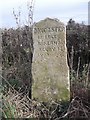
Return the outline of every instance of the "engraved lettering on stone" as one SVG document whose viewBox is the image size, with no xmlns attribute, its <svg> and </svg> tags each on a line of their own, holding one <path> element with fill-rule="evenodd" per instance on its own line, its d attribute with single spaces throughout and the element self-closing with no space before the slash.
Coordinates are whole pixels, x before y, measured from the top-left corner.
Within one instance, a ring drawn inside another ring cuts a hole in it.
<svg viewBox="0 0 90 120">
<path fill-rule="evenodd" d="M 41 21 L 35 24 L 34 29 L 34 50 L 32 68 L 32 74 L 33 78 L 32 91 L 32 97 L 37 99 L 40 101 L 49 102 L 47 101 L 55 100 L 62 101 L 60 100 L 65 100 L 65 101 L 70 99 L 70 92 L 68 88 L 69 88 L 69 69 L 67 63 L 67 57 L 66 40 L 66 36 L 65 25 L 61 22 L 54 19 L 48 18 L 46 19 Z"/>
</svg>

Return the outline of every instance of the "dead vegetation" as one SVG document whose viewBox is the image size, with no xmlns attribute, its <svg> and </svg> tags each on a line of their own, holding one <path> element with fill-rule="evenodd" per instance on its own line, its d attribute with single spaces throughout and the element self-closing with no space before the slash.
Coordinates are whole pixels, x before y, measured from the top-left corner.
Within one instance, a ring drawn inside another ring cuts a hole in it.
<svg viewBox="0 0 90 120">
<path fill-rule="evenodd" d="M 27 24 L 22 30 L 20 27 L 20 20 L 16 14 L 15 15 L 15 11 L 13 11 L 14 16 L 16 20 L 16 23 L 18 27 L 15 32 L 13 29 L 7 30 L 4 31 L 3 36 L 2 42 L 3 52 L 3 75 L 4 76 L 0 75 L 0 79 L 5 83 L 4 86 L 0 86 L 0 102 L 3 106 L 0 106 L 0 111 L 2 114 L 2 119 L 9 118 L 35 118 L 39 120 L 41 118 L 49 120 L 82 120 L 80 119 L 86 120 L 84 119 L 90 120 L 90 99 L 86 99 L 89 98 L 89 82 L 90 66 L 88 64 L 86 76 L 84 76 L 80 78 L 79 74 L 81 65 L 80 62 L 82 63 L 83 59 L 82 55 L 78 57 L 76 56 L 78 51 L 79 45 L 81 45 L 80 51 L 81 50 L 85 51 L 85 56 L 88 50 L 90 55 L 90 50 L 89 44 L 90 46 L 88 39 L 87 34 L 83 35 L 85 31 L 82 31 L 82 35 L 78 34 L 79 25 L 74 25 L 76 24 L 69 23 L 69 29 L 71 30 L 68 30 L 69 34 L 67 34 L 67 39 L 68 37 L 67 45 L 71 48 L 67 50 L 71 56 L 70 60 L 71 66 L 70 64 L 71 74 L 71 101 L 66 103 L 67 102 L 58 102 L 52 101 L 49 103 L 41 103 L 35 100 L 31 100 L 29 97 L 27 92 L 20 92 L 15 89 L 16 86 L 10 84 L 8 80 L 12 79 L 17 80 L 22 80 L 19 82 L 23 81 L 23 84 L 32 86 L 31 85 L 31 77 L 30 79 L 31 73 L 31 64 L 30 64 L 32 60 L 30 58 L 31 52 L 33 52 L 33 47 L 32 45 L 33 39 L 31 39 L 32 36 L 30 35 L 31 29 L 28 27 L 31 27 L 33 20 L 33 16 L 32 5 L 28 6 L 29 12 Z M 87 27 L 81 25 L 79 32 L 80 33 L 82 29 L 83 30 L 88 28 Z M 77 26 L 77 30 L 75 34 L 72 34 L 72 29 L 76 29 Z M 76 64 L 75 60 L 75 56 L 77 57 L 76 61 L 79 61 L 77 65 Z M 73 69 L 76 69 L 76 73 L 74 73 Z M 79 58 L 79 57 L 82 57 L 81 62 Z M 78 41 L 82 43 L 82 44 L 78 44 Z M 74 49 L 72 49 L 72 48 L 72 43 L 74 47 Z M 25 82 L 27 77 L 27 83 Z M 70 32 L 71 32 L 72 37 L 71 35 L 70 37 Z M 20 11 L 19 13 L 19 18 L 20 16 Z M 88 45 L 89 46 L 84 46 L 86 45 L 84 44 Z M 85 27 L 84 29 L 81 27 Z M 79 40 L 76 38 L 80 38 Z M 72 38 L 74 39 L 72 42 Z M 86 43 L 85 42 L 85 38 L 86 39 Z M 80 41 L 83 40 L 83 42 Z M 69 21 L 72 22 L 74 21 Z M 84 85 L 83 87 L 81 86 Z"/>
<path fill-rule="evenodd" d="M 89 120 L 90 118 L 90 103 L 86 101 L 83 100 L 77 96 L 72 99 L 71 102 L 67 102 L 63 101 L 64 102 L 58 102 L 52 101 L 49 103 L 41 103 L 35 100 L 31 100 L 28 96 L 27 94 L 20 93 L 13 88 L 7 81 L 6 84 L 9 84 L 9 87 L 8 92 L 6 87 L 2 87 L 0 95 L 0 101 L 2 104 L 2 108 L 1 106 L 0 110 L 2 113 L 2 118 L 34 118 L 41 119 L 41 118 L 49 120 L 68 120 L 72 119 L 77 120 L 85 119 Z"/>
</svg>

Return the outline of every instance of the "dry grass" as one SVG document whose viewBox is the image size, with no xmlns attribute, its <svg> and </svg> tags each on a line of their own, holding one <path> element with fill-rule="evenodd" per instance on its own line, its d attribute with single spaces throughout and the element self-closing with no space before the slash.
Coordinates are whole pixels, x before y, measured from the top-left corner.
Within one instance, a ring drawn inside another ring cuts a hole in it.
<svg viewBox="0 0 90 120">
<path fill-rule="evenodd" d="M 11 88 L 10 87 L 8 93 L 6 90 L 2 96 L 2 105 L 3 103 L 2 109 L 0 109 L 2 113 L 2 117 L 5 118 L 36 118 L 38 119 L 43 118 L 47 118 L 49 120 L 57 120 L 66 119 L 68 120 L 72 118 L 75 120 L 83 118 L 83 119 L 87 119 L 89 120 L 90 118 L 90 107 L 89 109 L 90 105 L 88 103 L 84 104 L 83 104 L 82 100 L 78 97 L 76 97 L 70 102 L 69 107 L 67 107 L 64 109 L 65 104 L 59 103 L 52 101 L 52 102 L 47 104 L 38 102 L 38 101 L 33 100 L 29 99 L 28 95 L 23 95 L 23 93 L 20 93 L 15 90 Z"/>
</svg>

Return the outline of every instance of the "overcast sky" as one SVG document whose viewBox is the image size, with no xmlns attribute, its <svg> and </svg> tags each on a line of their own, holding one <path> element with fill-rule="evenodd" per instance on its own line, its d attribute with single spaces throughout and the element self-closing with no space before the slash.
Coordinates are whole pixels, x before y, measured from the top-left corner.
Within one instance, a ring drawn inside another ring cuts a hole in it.
<svg viewBox="0 0 90 120">
<path fill-rule="evenodd" d="M 34 17 L 34 22 L 36 22 L 47 17 L 53 18 L 57 18 L 61 20 L 60 21 L 64 22 L 66 24 L 70 18 L 74 19 L 76 22 L 80 22 L 80 24 L 83 20 L 85 23 L 86 24 L 88 24 L 88 0 L 34 0 L 35 2 L 34 6 L 34 10 L 33 12 L 34 14 L 33 19 Z M 27 1 L 31 1 L 29 0 L 0 0 L 0 27 L 14 27 L 16 25 L 15 20 L 13 14 L 13 8 L 14 8 L 16 13 L 18 13 L 18 9 L 20 8 L 22 13 L 21 16 L 22 23 L 26 23 L 25 22 L 27 19 Z"/>
</svg>

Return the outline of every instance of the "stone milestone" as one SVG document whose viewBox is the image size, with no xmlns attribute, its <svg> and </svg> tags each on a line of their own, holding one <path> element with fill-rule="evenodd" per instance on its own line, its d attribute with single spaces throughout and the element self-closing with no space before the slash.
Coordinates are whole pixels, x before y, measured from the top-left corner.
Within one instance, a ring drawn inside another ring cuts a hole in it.
<svg viewBox="0 0 90 120">
<path fill-rule="evenodd" d="M 67 63 L 67 57 L 66 38 L 66 31 L 65 26 L 63 23 L 56 19 L 47 18 L 44 20 L 42 20 L 34 25 L 34 51 L 33 55 L 32 72 L 33 79 L 32 86 L 32 97 L 40 101 L 46 102 L 53 101 L 59 100 L 57 101 L 63 101 L 61 100 L 67 101 L 70 99 L 70 95 L 69 74 L 69 69 Z"/>
</svg>

